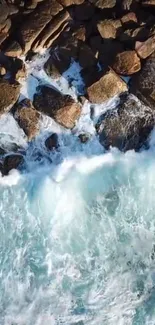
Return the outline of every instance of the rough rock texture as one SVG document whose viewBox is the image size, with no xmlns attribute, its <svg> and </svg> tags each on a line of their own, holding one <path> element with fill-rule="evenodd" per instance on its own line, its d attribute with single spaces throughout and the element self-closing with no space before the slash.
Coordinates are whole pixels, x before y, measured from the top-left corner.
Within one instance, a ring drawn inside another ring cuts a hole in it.
<svg viewBox="0 0 155 325">
<path fill-rule="evenodd" d="M 115 71 L 116 73 L 124 75 L 131 75 L 137 72 L 141 69 L 141 62 L 135 51 L 127 51 L 117 54 L 112 67 Z"/>
<path fill-rule="evenodd" d="M 133 95 L 129 95 L 124 102 L 119 105 L 118 109 L 106 112 L 102 117 L 102 121 L 99 121 L 97 127 L 100 139 L 101 145 L 102 143 L 107 150 L 110 146 L 119 148 L 120 150 L 125 151 L 132 149 L 139 150 L 146 142 L 154 126 L 155 122 L 155 115 L 151 108 L 145 106 L 140 102 Z"/>
<path fill-rule="evenodd" d="M 73 98 L 72 97 L 68 95 L 64 95 L 55 89 L 45 86 L 41 86 L 39 90 L 41 91 L 35 95 L 34 98 L 34 106 L 37 110 L 41 111 L 46 114 L 53 118 L 56 122 L 63 126 L 67 128 L 73 128 L 75 124 L 77 119 L 80 117 L 81 109 L 79 103 L 75 102 Z"/>
<path fill-rule="evenodd" d="M 29 140 L 32 140 L 37 134 L 39 130 L 39 121 L 40 115 L 38 111 L 34 109 L 34 108 L 30 100 L 26 99 L 23 100 L 15 106 L 15 112 L 14 116 L 18 123 L 21 128 L 23 129 Z"/>
<path fill-rule="evenodd" d="M 0 115 L 10 110 L 13 105 L 14 105 L 17 100 L 19 96 L 20 90 L 20 86 L 18 83 L 14 84 L 10 84 L 8 80 L 0 79 Z"/>
<path fill-rule="evenodd" d="M 102 38 L 107 39 L 115 39 L 122 25 L 120 20 L 116 20 L 108 19 L 110 20 L 105 20 L 101 21 L 97 24 L 98 30 Z"/>
<path fill-rule="evenodd" d="M 13 57 L 17 57 L 21 55 L 22 53 L 22 49 L 20 45 L 17 41 L 12 41 L 5 51 L 5 55 Z"/>
<path fill-rule="evenodd" d="M 58 135 L 55 133 L 54 133 L 48 137 L 45 142 L 45 145 L 48 150 L 58 149 L 59 145 L 58 139 Z"/>
<path fill-rule="evenodd" d="M 131 92 L 132 92 L 145 103 L 147 104 L 145 105 L 151 106 L 154 110 L 155 106 L 155 53 L 153 53 L 146 61 L 143 66 L 142 69 L 137 76 L 134 77 L 132 81 Z"/>
<path fill-rule="evenodd" d="M 78 5 L 82 4 L 85 0 L 60 0 L 60 3 L 65 7 L 67 7 L 73 5 Z"/>
<path fill-rule="evenodd" d="M 102 103 L 108 100 L 114 96 L 122 93 L 127 91 L 127 86 L 126 84 L 113 70 L 109 69 L 106 74 L 105 74 L 97 81 L 87 88 L 88 99 L 93 103 L 101 104 Z"/>
<path fill-rule="evenodd" d="M 4 175 L 8 175 L 8 174 L 12 169 L 16 169 L 21 166 L 24 162 L 24 157 L 20 154 L 9 154 L 11 155 L 7 155 L 4 160 L 3 165 L 2 174 Z"/>
<path fill-rule="evenodd" d="M 141 42 L 137 41 L 136 44 L 135 49 L 140 58 L 144 59 L 151 55 L 155 50 L 155 35 L 151 37 L 144 42 Z"/>
<path fill-rule="evenodd" d="M 90 0 L 91 4 L 92 3 L 97 7 L 102 9 L 109 8 L 113 8 L 116 4 L 116 0 Z"/>
</svg>

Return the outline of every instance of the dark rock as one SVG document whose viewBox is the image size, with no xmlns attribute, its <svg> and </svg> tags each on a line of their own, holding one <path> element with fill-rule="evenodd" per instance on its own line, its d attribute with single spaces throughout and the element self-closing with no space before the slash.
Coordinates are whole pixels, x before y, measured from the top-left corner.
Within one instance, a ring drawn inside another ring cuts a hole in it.
<svg viewBox="0 0 155 325">
<path fill-rule="evenodd" d="M 152 107 L 154 110 L 155 106 L 155 53 L 153 53 L 145 62 L 141 70 L 132 80 L 131 91 L 147 105 Z"/>
<path fill-rule="evenodd" d="M 0 147 L 0 155 L 4 155 L 6 152 L 4 149 Z"/>
<path fill-rule="evenodd" d="M 123 52 L 124 52 L 125 49 L 123 44 L 120 42 L 116 40 L 108 40 L 102 44 L 101 45 L 99 52 L 99 62 L 102 63 L 105 68 L 112 65 L 114 61 L 117 54 Z"/>
<path fill-rule="evenodd" d="M 35 110 L 30 100 L 29 99 L 25 99 L 23 100 L 15 106 L 15 111 L 14 116 L 18 123 L 21 128 L 23 129 L 29 140 L 32 140 L 37 134 L 39 130 L 39 121 L 40 115 L 37 110 Z"/>
<path fill-rule="evenodd" d="M 55 133 L 52 134 L 52 135 L 47 138 L 45 142 L 45 146 L 46 146 L 48 150 L 58 149 L 59 145 L 58 139 L 58 135 Z"/>
<path fill-rule="evenodd" d="M 95 11 L 95 7 L 91 4 L 88 2 L 84 2 L 84 3 L 80 5 L 75 7 L 74 12 L 74 19 L 83 21 L 91 19 Z"/>
<path fill-rule="evenodd" d="M 97 64 L 97 60 L 94 55 L 94 54 L 90 48 L 85 43 L 81 42 L 79 42 L 79 50 L 78 59 L 79 63 L 82 68 L 87 68 L 93 66 Z"/>
<path fill-rule="evenodd" d="M 47 86 L 42 86 L 39 88 L 40 92 L 34 95 L 34 107 L 38 110 L 48 115 L 53 118 L 56 122 L 63 126 L 67 128 L 73 128 L 75 124 L 77 119 L 80 117 L 81 109 L 80 105 L 70 96 L 68 95 L 64 95 L 56 90 Z"/>
<path fill-rule="evenodd" d="M 21 55 L 22 53 L 22 49 L 18 42 L 16 41 L 12 41 L 5 51 L 5 55 L 13 57 L 17 57 Z"/>
<path fill-rule="evenodd" d="M 83 134 L 81 134 L 78 136 L 81 142 L 82 144 L 83 142 L 83 144 L 88 142 L 90 138 L 91 137 L 87 134 L 81 133 Z"/>
<path fill-rule="evenodd" d="M 125 30 L 119 37 L 120 41 L 125 43 L 126 44 L 130 46 L 133 46 L 136 40 L 137 41 L 145 41 L 147 39 L 150 32 L 145 26 L 141 26 L 141 27 L 134 28 Z"/>
<path fill-rule="evenodd" d="M 99 104 L 103 103 L 113 97 L 127 91 L 127 86 L 125 82 L 111 69 L 109 69 L 106 73 L 102 75 L 102 76 L 98 81 L 94 82 L 91 86 L 87 88 L 87 93 L 89 101 L 93 103 Z"/>
<path fill-rule="evenodd" d="M 22 155 L 18 154 L 9 154 L 11 155 L 7 155 L 4 160 L 3 165 L 3 169 L 2 171 L 3 175 L 8 175 L 9 172 L 13 169 L 18 169 L 24 162 L 24 157 Z"/>
<path fill-rule="evenodd" d="M 123 151 L 134 149 L 137 151 L 143 146 L 146 145 L 147 140 L 155 124 L 155 115 L 151 108 L 145 106 L 140 102 L 133 95 L 129 95 L 124 102 L 120 104 L 117 110 L 109 111 L 105 113 L 102 117 L 102 121 L 100 121 L 97 127 L 101 144 L 108 150 L 110 146 L 115 147 Z"/>
<path fill-rule="evenodd" d="M 0 79 L 0 115 L 10 110 L 13 105 L 14 105 L 18 98 L 20 93 L 20 86 L 18 83 L 12 84 L 10 84 L 8 80 Z"/>
<path fill-rule="evenodd" d="M 113 64 L 112 67 L 115 71 L 117 73 L 123 75 L 131 75 L 137 72 L 141 69 L 141 62 L 135 51 L 126 51 L 118 54 L 117 55 Z"/>
<path fill-rule="evenodd" d="M 7 18 L 9 14 L 9 8 L 7 4 L 3 3 L 1 3 L 0 6 L 0 24 L 6 21 Z"/>
</svg>

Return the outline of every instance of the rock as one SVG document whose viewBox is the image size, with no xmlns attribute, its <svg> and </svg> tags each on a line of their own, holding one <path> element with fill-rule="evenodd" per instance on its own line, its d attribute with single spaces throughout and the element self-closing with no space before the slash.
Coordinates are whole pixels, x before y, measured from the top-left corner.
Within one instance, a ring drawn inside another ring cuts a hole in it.
<svg viewBox="0 0 155 325">
<path fill-rule="evenodd" d="M 88 142 L 90 138 L 91 137 L 87 134 L 81 133 L 83 134 L 81 134 L 78 136 L 81 142 L 82 144 L 83 142 L 83 144 Z"/>
<path fill-rule="evenodd" d="M 19 96 L 20 92 L 20 86 L 18 83 L 14 84 L 10 84 L 8 80 L 0 79 L 0 115 L 4 113 L 9 111 L 11 108 L 16 102 Z"/>
<path fill-rule="evenodd" d="M 93 103 L 99 104 L 103 103 L 113 97 L 127 91 L 127 86 L 125 82 L 111 69 L 109 69 L 98 81 L 94 82 L 91 86 L 87 88 L 88 99 Z"/>
<path fill-rule="evenodd" d="M 146 29 L 148 28 L 141 26 L 143 27 L 139 27 L 132 29 L 128 29 L 123 32 L 120 36 L 119 38 L 121 42 L 123 42 L 129 44 L 129 46 L 134 45 L 135 43 L 135 41 L 145 41 L 148 37 L 149 33 L 149 29 Z"/>
<path fill-rule="evenodd" d="M 0 5 L 0 24 L 6 21 L 7 18 L 9 14 L 9 8 L 7 4 L 3 3 L 1 4 Z"/>
<path fill-rule="evenodd" d="M 39 7 L 36 8 L 29 16 L 29 18 L 24 21 L 20 28 L 20 35 L 23 47 L 23 53 L 27 53 L 31 48 L 32 45 L 39 35 L 55 15 L 56 15 L 64 8 L 55 0 L 48 0 L 42 2 Z"/>
<path fill-rule="evenodd" d="M 85 26 L 81 25 L 83 26 L 81 26 L 77 28 L 76 26 L 75 31 L 74 29 L 72 33 L 73 37 L 77 38 L 77 39 L 82 41 L 85 42 L 86 40 L 86 30 Z"/>
<path fill-rule="evenodd" d="M 121 22 L 124 27 L 124 25 L 127 26 L 133 26 L 138 24 L 138 20 L 136 14 L 134 12 L 130 12 L 128 13 L 121 18 Z"/>
<path fill-rule="evenodd" d="M 142 6 L 146 7 L 151 6 L 155 6 L 155 0 L 142 0 Z"/>
<path fill-rule="evenodd" d="M 2 173 L 4 174 L 2 175 L 8 175 L 8 174 L 12 169 L 16 169 L 20 167 L 24 162 L 24 158 L 23 155 L 19 154 L 9 154 L 11 155 L 7 155 L 4 160 Z"/>
<path fill-rule="evenodd" d="M 0 147 L 0 155 L 4 155 L 6 153 L 4 149 Z"/>
<path fill-rule="evenodd" d="M 22 53 L 22 49 L 18 42 L 16 41 L 12 41 L 5 51 L 5 55 L 13 57 L 17 57 L 21 55 Z"/>
<path fill-rule="evenodd" d="M 123 52 L 124 52 L 125 49 L 123 44 L 120 42 L 116 40 L 108 40 L 102 44 L 101 45 L 99 52 L 99 61 L 106 69 L 109 65 L 110 67 L 113 63 L 117 54 Z"/>
<path fill-rule="evenodd" d="M 2 66 L 0 64 L 0 75 L 3 76 L 6 74 L 6 69 Z"/>
<path fill-rule="evenodd" d="M 112 66 L 116 73 L 123 75 L 131 75 L 137 72 L 141 69 L 141 62 L 135 51 L 124 51 L 124 52 L 117 54 L 116 58 L 115 59 L 114 63 Z"/>
<path fill-rule="evenodd" d="M 73 128 L 75 124 L 77 119 L 80 117 L 81 109 L 80 104 L 76 102 L 75 101 L 70 95 L 64 95 L 56 90 L 47 86 L 42 86 L 39 88 L 40 92 L 34 95 L 34 107 L 38 110 L 48 115 L 53 118 L 56 122 L 65 127 L 71 129 Z"/>
<path fill-rule="evenodd" d="M 133 149 L 138 150 L 144 145 L 146 145 L 147 140 L 150 133 L 154 127 L 155 121 L 155 115 L 153 111 L 149 108 L 145 106 L 132 95 L 129 95 L 124 102 L 120 104 L 116 110 L 109 111 L 105 113 L 102 117 L 102 119 L 97 126 L 98 131 L 101 144 L 106 148 L 104 149 L 109 149 L 110 146 L 115 147 L 123 151 L 125 151 Z"/>
<path fill-rule="evenodd" d="M 116 5 L 116 0 L 90 0 L 91 4 L 92 3 L 97 7 L 101 9 L 112 8 Z"/>
<path fill-rule="evenodd" d="M 58 135 L 55 133 L 52 134 L 52 135 L 47 138 L 45 142 L 45 146 L 46 146 L 48 150 L 58 149 L 59 145 L 58 139 Z"/>
<path fill-rule="evenodd" d="M 83 42 L 79 42 L 79 52 L 78 59 L 79 63 L 82 68 L 87 68 L 93 66 L 97 64 L 97 61 L 94 55 L 94 54 L 90 48 Z"/>
<path fill-rule="evenodd" d="M 73 5 L 78 5 L 82 4 L 85 0 L 60 0 L 60 3 L 65 7 L 67 7 Z"/>
<path fill-rule="evenodd" d="M 155 53 L 153 53 L 145 62 L 141 70 L 138 74 L 133 77 L 131 87 L 131 92 L 132 92 L 141 100 L 147 105 L 153 108 L 154 110 L 155 106 Z"/>
<path fill-rule="evenodd" d="M 104 20 L 99 22 L 97 25 L 98 30 L 102 38 L 107 39 L 115 39 L 117 35 L 118 31 L 121 27 L 122 25 L 120 20 L 114 20 L 110 19 L 108 20 Z"/>
<path fill-rule="evenodd" d="M 96 53 L 96 52 L 101 50 L 102 44 L 102 38 L 99 36 L 92 36 L 90 39 L 89 44 L 90 42 L 90 46 L 93 52 Z"/>
<path fill-rule="evenodd" d="M 152 54 L 155 50 L 155 35 L 153 36 L 146 40 L 147 41 L 141 42 L 137 41 L 135 47 L 135 49 L 140 58 L 145 59 Z"/>
<path fill-rule="evenodd" d="M 131 10 L 131 8 L 133 4 L 134 0 L 123 0 L 122 2 L 122 6 L 123 10 L 129 10 L 127 11 Z"/>
<path fill-rule="evenodd" d="M 91 4 L 88 2 L 84 2 L 84 3 L 80 5 L 75 7 L 74 12 L 74 19 L 82 21 L 88 20 L 92 18 L 94 14 L 95 10 L 95 7 Z"/>
<path fill-rule="evenodd" d="M 25 99 L 23 100 L 15 106 L 15 111 L 14 116 L 17 121 L 19 125 L 23 130 L 27 136 L 29 140 L 32 140 L 37 134 L 39 130 L 39 121 L 40 115 L 37 110 L 36 111 L 29 99 Z"/>
<path fill-rule="evenodd" d="M 54 79 L 59 79 L 61 77 L 61 73 L 60 72 L 56 67 L 53 61 L 53 60 L 52 56 L 50 56 L 46 63 L 44 65 L 44 69 L 48 76 Z M 65 67 L 64 70 L 65 72 Z M 70 62 L 69 63 L 70 65 Z"/>
<path fill-rule="evenodd" d="M 64 10 L 54 17 L 48 25 L 42 32 L 37 42 L 32 46 L 32 50 L 35 51 L 37 51 L 43 48 L 44 47 L 49 47 L 49 45 L 51 46 L 53 42 L 57 39 L 63 30 L 66 26 L 67 25 L 66 22 L 68 23 L 69 19 L 71 19 L 70 15 L 69 14 L 66 10 Z"/>
</svg>

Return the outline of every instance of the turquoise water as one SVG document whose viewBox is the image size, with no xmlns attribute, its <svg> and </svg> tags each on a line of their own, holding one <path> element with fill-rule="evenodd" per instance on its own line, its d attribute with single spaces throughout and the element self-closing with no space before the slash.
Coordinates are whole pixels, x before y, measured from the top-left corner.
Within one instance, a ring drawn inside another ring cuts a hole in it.
<svg viewBox="0 0 155 325">
<path fill-rule="evenodd" d="M 34 174 L 12 175 L 0 181 L 0 324 L 9 325 L 56 325 L 60 324 L 95 325 L 151 325 L 155 324 L 155 188 L 155 153 L 150 151 L 137 154 L 130 152 L 124 155 L 114 151 L 107 154 L 87 158 L 73 159 L 59 165 L 54 173 L 50 167 L 39 169 Z"/>
</svg>

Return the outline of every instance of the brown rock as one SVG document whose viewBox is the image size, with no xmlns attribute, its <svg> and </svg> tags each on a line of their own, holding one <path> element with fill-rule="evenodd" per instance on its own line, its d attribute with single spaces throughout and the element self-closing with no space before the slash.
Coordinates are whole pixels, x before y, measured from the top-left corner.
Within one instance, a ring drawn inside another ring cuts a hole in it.
<svg viewBox="0 0 155 325">
<path fill-rule="evenodd" d="M 46 146 L 48 150 L 58 149 L 59 145 L 58 139 L 58 135 L 55 133 L 54 133 L 48 137 L 45 142 L 45 146 Z"/>
<path fill-rule="evenodd" d="M 54 16 L 58 14 L 63 8 L 56 0 L 49 0 L 41 2 L 40 6 L 35 9 L 32 14 L 29 15 L 29 19 L 26 20 L 21 26 L 20 31 L 22 43 L 24 48 L 23 52 L 26 53 L 30 50 L 33 43 L 45 27 L 51 20 Z"/>
<path fill-rule="evenodd" d="M 52 56 L 50 56 L 46 63 L 44 65 L 44 69 L 48 76 L 54 79 L 59 79 L 61 76 L 61 74 L 59 70 L 55 65 L 53 61 L 53 60 Z M 66 70 L 64 67 L 64 71 Z M 70 65 L 70 62 L 69 63 Z"/>
<path fill-rule="evenodd" d="M 21 166 L 24 162 L 24 157 L 20 154 L 9 154 L 11 155 L 7 155 L 4 160 L 2 173 L 4 174 L 2 175 L 8 175 L 8 174 L 12 169 L 16 169 Z"/>
<path fill-rule="evenodd" d="M 155 120 L 155 116 L 152 110 L 145 106 L 132 95 L 128 95 L 120 104 L 116 110 L 107 111 L 102 117 L 97 126 L 97 129 L 99 134 L 99 138 L 102 145 L 108 150 L 110 146 L 115 147 L 123 151 L 134 149 L 137 151 L 143 146 L 147 144 L 148 137 L 154 126 Z"/>
<path fill-rule="evenodd" d="M 72 35 L 79 40 L 83 41 L 84 43 L 86 39 L 86 30 L 85 26 L 81 26 L 77 28 L 72 32 Z"/>
<path fill-rule="evenodd" d="M 32 140 L 37 134 L 39 130 L 39 121 L 40 115 L 38 112 L 33 106 L 30 100 L 29 99 L 25 99 L 23 100 L 15 106 L 15 112 L 14 116 L 18 123 L 21 128 L 23 129 L 29 140 Z"/>
<path fill-rule="evenodd" d="M 56 15 L 48 25 L 43 31 L 40 36 L 38 42 L 37 40 L 36 44 L 33 44 L 32 49 L 36 51 L 44 47 L 46 47 L 46 43 L 51 45 L 58 37 L 64 28 L 64 23 L 71 19 L 69 13 L 65 10 L 64 10 L 57 15 Z M 65 25 L 66 27 L 66 24 Z"/>
<path fill-rule="evenodd" d="M 120 20 L 114 20 L 110 19 L 112 20 L 106 20 L 100 21 L 97 25 L 98 30 L 102 38 L 107 39 L 115 39 L 117 35 L 117 33 L 121 26 L 122 26 Z"/>
<path fill-rule="evenodd" d="M 78 136 L 81 142 L 82 144 L 83 142 L 83 144 L 88 142 L 90 138 L 91 137 L 87 134 L 81 133 L 83 134 L 81 134 Z"/>
<path fill-rule="evenodd" d="M 116 0 L 90 0 L 91 4 L 92 3 L 97 7 L 103 9 L 109 8 L 113 8 L 116 4 Z"/>
<path fill-rule="evenodd" d="M 75 124 L 77 119 L 80 117 L 81 109 L 79 103 L 75 102 L 73 98 L 72 97 L 68 95 L 64 95 L 55 89 L 46 86 L 42 86 L 39 93 L 34 95 L 34 106 L 37 110 L 41 111 L 46 114 L 53 118 L 56 122 L 67 128 L 73 128 Z"/>
<path fill-rule="evenodd" d="M 146 7 L 151 6 L 155 6 L 155 0 L 142 0 L 142 4 L 145 8 L 146 5 Z"/>
<path fill-rule="evenodd" d="M 67 7 L 73 5 L 78 5 L 82 4 L 85 0 L 60 0 L 60 3 L 65 7 Z"/>
<path fill-rule="evenodd" d="M 135 47 L 135 49 L 140 58 L 145 59 L 152 54 L 155 50 L 155 35 L 153 36 L 146 40 L 147 41 L 141 42 L 137 41 Z"/>
<path fill-rule="evenodd" d="M 105 74 L 97 81 L 89 87 L 87 89 L 88 99 L 93 103 L 100 104 L 106 101 L 115 96 L 127 91 L 127 86 L 125 82 L 111 69 L 109 69 L 109 71 Z"/>
<path fill-rule="evenodd" d="M 112 67 L 114 69 L 116 73 L 124 75 L 131 75 L 137 72 L 141 69 L 141 62 L 135 51 L 124 51 L 126 52 L 119 53 L 116 57 L 114 63 Z"/>
<path fill-rule="evenodd" d="M 9 8 L 7 4 L 3 3 L 4 4 L 0 4 L 0 24 L 6 21 L 7 18 L 9 14 Z"/>
<path fill-rule="evenodd" d="M 11 19 L 8 18 L 5 22 L 5 25 L 1 31 L 2 34 L 7 34 L 11 27 Z"/>
<path fill-rule="evenodd" d="M 5 51 L 5 55 L 13 57 L 17 57 L 21 55 L 22 53 L 22 49 L 18 42 L 16 41 L 12 41 Z"/>
<path fill-rule="evenodd" d="M 148 37 L 150 30 L 145 27 L 141 26 L 143 27 L 138 27 L 133 29 L 129 29 L 125 30 L 122 34 L 121 32 L 120 38 L 119 36 L 121 42 L 125 42 L 129 44 L 130 44 L 130 45 L 135 43 L 135 41 L 145 41 Z"/>
<path fill-rule="evenodd" d="M 0 64 L 0 75 L 3 76 L 6 74 L 6 69 L 2 66 Z"/>
<path fill-rule="evenodd" d="M 14 84 L 10 84 L 8 80 L 0 79 L 0 115 L 10 110 L 13 105 L 14 105 L 18 98 L 20 93 L 20 86 L 18 83 Z"/>
<path fill-rule="evenodd" d="M 133 25 L 138 23 L 137 17 L 135 13 L 134 12 L 130 12 L 128 13 L 121 18 L 122 25 Z"/>
</svg>

